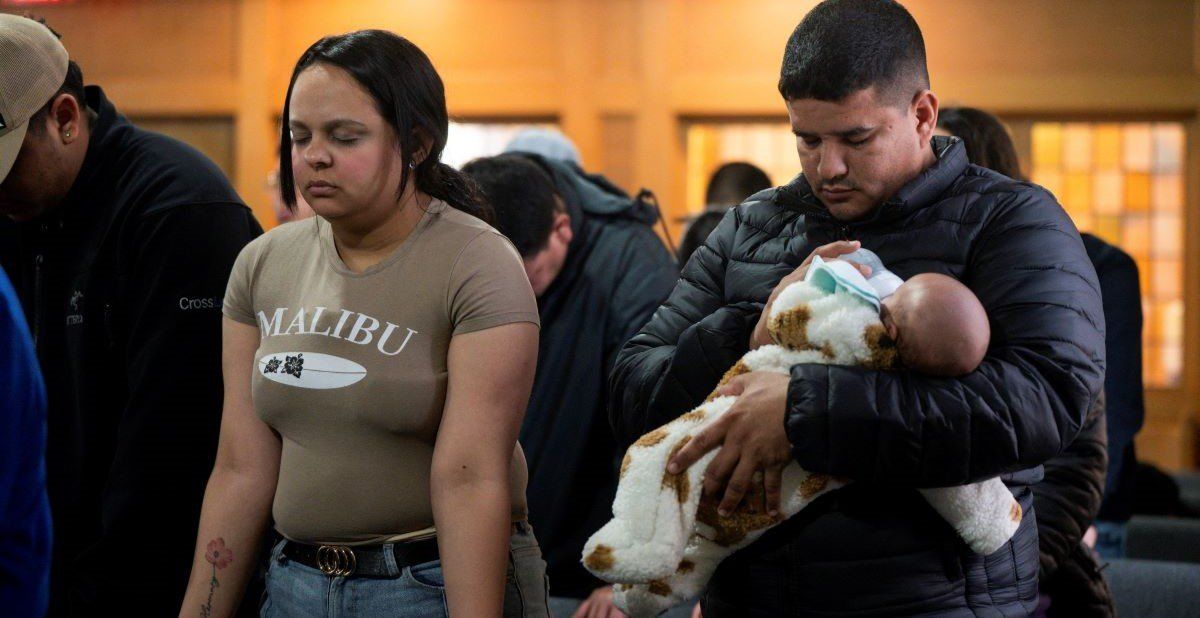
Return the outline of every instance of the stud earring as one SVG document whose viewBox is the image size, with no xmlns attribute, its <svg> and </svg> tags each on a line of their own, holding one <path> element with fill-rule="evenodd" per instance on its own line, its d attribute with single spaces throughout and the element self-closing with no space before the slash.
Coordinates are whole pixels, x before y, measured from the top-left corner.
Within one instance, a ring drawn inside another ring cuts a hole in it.
<svg viewBox="0 0 1200 618">
<path fill-rule="evenodd" d="M 409 169 L 412 170 L 416 168 L 415 162 L 410 161 L 408 165 Z"/>
<path fill-rule="evenodd" d="M 71 137 L 71 133 L 70 131 L 66 131 L 65 133 L 64 131 L 64 137 L 69 139 Z"/>
</svg>

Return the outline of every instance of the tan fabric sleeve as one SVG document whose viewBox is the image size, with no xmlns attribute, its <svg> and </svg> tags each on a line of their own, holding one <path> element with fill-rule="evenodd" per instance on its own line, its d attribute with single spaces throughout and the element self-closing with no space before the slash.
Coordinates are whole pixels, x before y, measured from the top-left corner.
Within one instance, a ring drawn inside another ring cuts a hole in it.
<svg viewBox="0 0 1200 618">
<path fill-rule="evenodd" d="M 529 322 L 540 325 L 536 300 L 518 252 L 507 239 L 493 230 L 485 230 L 472 239 L 463 249 L 451 270 L 447 302 L 453 327 L 452 334 L 462 334 L 517 322 Z"/>
<path fill-rule="evenodd" d="M 237 257 L 232 268 L 225 293 L 222 309 L 224 315 L 236 321 L 255 326 L 257 322 L 253 307 L 251 290 L 253 273 L 259 252 L 259 245 L 266 239 L 264 235 L 244 247 Z"/>
</svg>

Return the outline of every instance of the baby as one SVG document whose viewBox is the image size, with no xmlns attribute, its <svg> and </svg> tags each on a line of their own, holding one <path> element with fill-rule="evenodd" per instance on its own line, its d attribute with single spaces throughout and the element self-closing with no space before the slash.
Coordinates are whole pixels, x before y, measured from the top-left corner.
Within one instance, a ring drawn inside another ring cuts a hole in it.
<svg viewBox="0 0 1200 618">
<path fill-rule="evenodd" d="M 699 430 L 725 413 L 736 398 L 712 396 L 703 405 L 643 437 L 626 452 L 612 519 L 586 543 L 583 564 L 598 577 L 617 584 L 615 602 L 633 616 L 651 615 L 700 591 L 722 558 L 746 545 L 823 494 L 850 481 L 805 471 L 794 463 L 784 468 L 781 513 L 771 515 L 761 508 L 765 494 L 760 481 L 734 513 L 719 515 L 711 499 L 700 499 L 703 472 L 716 451 L 708 453 L 687 470 L 669 475 L 665 463 Z M 767 330 L 774 342 L 747 353 L 723 378 L 722 385 L 736 375 L 756 370 L 787 374 L 793 365 L 805 363 L 860 366 L 880 370 L 898 369 L 901 364 L 919 372 L 948 377 L 969 373 L 981 363 L 989 342 L 989 327 L 983 307 L 967 287 L 944 275 L 923 274 L 904 281 L 884 269 L 875 254 L 861 250 L 835 261 L 814 260 L 804 279 L 783 289 L 770 307 Z M 981 482 L 957 487 L 921 489 L 920 493 L 974 551 L 986 555 L 1003 546 L 1020 523 L 1022 511 L 998 477 Z M 866 278 L 851 262 L 871 267 Z"/>
<path fill-rule="evenodd" d="M 933 273 L 919 274 L 905 281 L 884 268 L 879 258 L 866 248 L 843 256 L 842 260 L 870 268 L 866 281 L 872 289 L 860 297 L 880 310 L 880 319 L 890 339 L 895 343 L 902 365 L 921 373 L 939 377 L 957 377 L 974 371 L 984 359 L 990 339 L 990 328 L 986 313 L 978 298 L 964 285 L 951 277 Z M 811 283 L 818 283 L 824 277 L 834 280 L 819 284 L 830 292 L 829 285 L 861 287 L 861 277 L 834 261 L 826 262 L 814 256 L 814 263 L 805 279 Z"/>
</svg>

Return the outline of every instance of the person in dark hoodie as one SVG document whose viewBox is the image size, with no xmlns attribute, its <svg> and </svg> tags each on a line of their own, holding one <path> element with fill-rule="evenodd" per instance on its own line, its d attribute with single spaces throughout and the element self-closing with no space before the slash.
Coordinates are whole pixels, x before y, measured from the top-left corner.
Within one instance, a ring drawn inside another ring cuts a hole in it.
<svg viewBox="0 0 1200 618">
<path fill-rule="evenodd" d="M 0 117 L 0 166 L 7 172 L 0 189 L 0 264 L 12 279 L 32 332 L 48 395 L 47 479 L 54 537 L 49 616 L 161 616 L 176 613 L 187 581 L 202 496 L 214 460 L 221 409 L 221 302 L 230 269 L 240 249 L 262 230 L 218 168 L 196 150 L 169 138 L 138 129 L 120 114 L 98 86 L 84 87 L 82 73 L 50 28 L 26 18 L 0 15 Z"/>
<path fill-rule="evenodd" d="M 621 456 L 606 417 L 608 376 L 618 350 L 650 317 L 675 284 L 677 270 L 672 257 L 651 228 L 659 214 L 646 203 L 631 198 L 602 177 L 585 173 L 572 162 L 516 152 L 472 161 L 462 169 L 474 179 L 495 211 L 497 227 L 512 240 L 522 257 L 538 301 L 542 327 L 537 374 L 520 436 L 529 466 L 528 502 L 531 518 L 548 564 L 553 606 L 556 614 L 605 615 L 611 606 L 611 588 L 589 574 L 580 563 L 583 544 L 610 517 Z"/>
<path fill-rule="evenodd" d="M 777 512 L 782 469 L 794 460 L 806 470 L 854 479 L 851 485 L 829 493 L 721 563 L 703 596 L 704 617 L 980 615 L 1027 615 L 1037 608 L 1038 543 L 1031 488 L 1042 476 L 1042 465 L 1074 440 L 1104 382 L 1103 312 L 1096 275 L 1072 221 L 1047 191 L 969 163 L 961 140 L 934 136 L 939 101 L 930 88 L 923 36 L 911 13 L 891 0 L 825 0 L 806 15 L 786 43 L 778 84 L 796 141 L 802 174 L 786 186 L 758 193 L 730 212 L 683 269 L 680 283 L 651 321 L 620 351 L 613 371 L 611 415 L 624 444 L 697 406 L 745 351 L 768 343 L 766 324 L 776 292 L 804 276 L 814 256 L 830 259 L 867 247 L 902 279 L 929 272 L 955 277 L 974 292 L 988 313 L 992 341 L 982 365 L 958 379 L 932 378 L 910 371 L 885 371 L 820 364 L 796 364 L 787 375 L 751 371 L 731 379 L 719 392 L 738 399 L 724 416 L 699 432 L 672 457 L 667 470 L 677 473 L 720 445 L 705 470 L 704 493 L 726 514 L 757 484 L 765 497 L 758 508 Z M 973 553 L 914 489 L 960 485 L 1000 475 L 1022 507 L 1020 527 L 1006 546 L 986 557 Z"/>
</svg>

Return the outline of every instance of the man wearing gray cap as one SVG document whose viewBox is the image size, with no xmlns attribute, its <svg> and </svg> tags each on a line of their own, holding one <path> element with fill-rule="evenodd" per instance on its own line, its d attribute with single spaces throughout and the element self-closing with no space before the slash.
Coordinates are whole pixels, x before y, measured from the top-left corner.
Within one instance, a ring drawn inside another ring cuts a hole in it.
<svg viewBox="0 0 1200 618">
<path fill-rule="evenodd" d="M 215 452 L 221 407 L 220 308 L 228 273 L 239 250 L 262 230 L 216 166 L 198 152 L 175 140 L 138 129 L 121 116 L 97 86 L 84 87 L 81 71 L 49 28 L 26 18 L 0 14 L 0 216 L 0 264 L 11 277 L 32 332 L 48 395 L 47 482 L 54 525 L 50 615 L 165 615 L 176 612 L 186 584 L 202 495 Z"/>
</svg>

